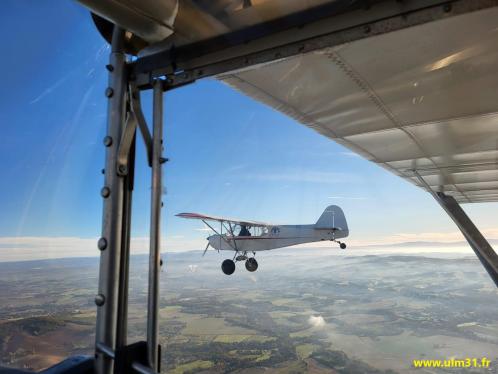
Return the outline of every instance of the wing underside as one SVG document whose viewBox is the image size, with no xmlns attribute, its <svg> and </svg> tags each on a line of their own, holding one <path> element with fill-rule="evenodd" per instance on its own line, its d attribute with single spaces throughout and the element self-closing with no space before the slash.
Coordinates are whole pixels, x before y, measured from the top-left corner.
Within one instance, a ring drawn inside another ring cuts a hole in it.
<svg viewBox="0 0 498 374">
<path fill-rule="evenodd" d="M 423 177 L 432 190 L 444 192 L 462 203 L 498 201 L 498 101 L 495 96 L 498 85 L 498 9 L 474 12 L 305 54 L 222 75 L 218 78 L 258 100 L 292 117 L 358 154 L 416 185 L 425 188 L 417 179 L 414 170 Z"/>
<path fill-rule="evenodd" d="M 175 215 L 182 218 L 191 219 L 195 219 L 203 221 L 212 221 L 224 223 L 230 223 L 239 225 L 243 225 L 253 227 L 267 227 L 273 225 L 266 223 L 257 221 L 247 220 L 243 220 L 231 218 L 215 216 L 198 213 L 180 213 Z"/>
</svg>

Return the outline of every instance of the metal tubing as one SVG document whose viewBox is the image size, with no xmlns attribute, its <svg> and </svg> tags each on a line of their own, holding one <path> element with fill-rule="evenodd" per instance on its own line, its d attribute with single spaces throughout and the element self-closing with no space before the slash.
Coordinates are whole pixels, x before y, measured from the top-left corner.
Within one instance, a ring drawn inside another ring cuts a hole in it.
<svg viewBox="0 0 498 374">
<path fill-rule="evenodd" d="M 97 305 L 96 342 L 96 347 L 101 344 L 115 351 L 118 346 L 116 338 L 117 334 L 118 309 L 119 301 L 119 286 L 122 244 L 124 189 L 124 179 L 117 176 L 116 165 L 119 141 L 124 127 L 126 90 L 127 90 L 126 73 L 126 58 L 123 50 L 124 36 L 124 31 L 116 26 L 113 34 L 112 51 L 110 57 L 110 65 L 112 69 L 109 74 L 109 86 L 105 93 L 109 100 L 108 107 L 108 116 L 106 144 L 105 187 L 109 188 L 109 195 L 105 197 L 103 209 L 102 237 L 98 245 L 101 250 L 98 293 L 95 300 Z M 113 359 L 96 349 L 96 372 L 100 374 L 108 374 L 113 373 Z"/>
<path fill-rule="evenodd" d="M 448 196 L 443 193 L 437 193 L 440 203 L 443 208 L 457 225 L 492 279 L 498 288 L 498 256 L 491 246 L 457 202 L 452 196 Z"/>
<path fill-rule="evenodd" d="M 442 192 L 435 192 L 420 175 L 415 169 L 413 172 L 419 181 L 431 194 L 455 223 L 462 233 L 480 261 L 498 288 L 498 256 L 489 243 L 460 206 L 456 200 L 452 196 L 448 196 Z"/>
<path fill-rule="evenodd" d="M 153 89 L 153 121 L 152 154 L 152 177 L 151 200 L 150 244 L 149 267 L 148 305 L 147 326 L 147 350 L 149 366 L 156 372 L 158 368 L 158 326 L 159 292 L 160 256 L 160 234 L 162 182 L 162 155 L 163 109 L 163 92 L 161 80 L 156 80 Z"/>
<path fill-rule="evenodd" d="M 156 372 L 148 367 L 137 362 L 133 362 L 135 363 L 132 363 L 132 367 L 137 373 L 144 374 L 155 374 Z"/>
<path fill-rule="evenodd" d="M 152 138 L 149 131 L 146 121 L 141 108 L 140 91 L 134 86 L 131 91 L 131 98 L 130 96 L 131 104 L 131 111 L 135 114 L 138 125 L 146 148 L 147 154 L 148 163 L 151 168 L 152 166 Z"/>
<path fill-rule="evenodd" d="M 128 166 L 128 173 L 124 179 L 123 209 L 122 230 L 122 248 L 120 268 L 118 314 L 116 339 L 118 347 L 123 347 L 127 345 L 128 300 L 129 278 L 129 263 L 130 251 L 131 229 L 132 207 L 132 196 L 134 185 L 135 161 L 136 139 L 136 131 L 132 140 L 127 164 Z"/>
<path fill-rule="evenodd" d="M 100 351 L 101 352 L 107 356 L 113 359 L 115 358 L 115 352 L 111 349 L 108 347 L 100 343 L 97 343 L 96 346 L 96 350 Z"/>
</svg>

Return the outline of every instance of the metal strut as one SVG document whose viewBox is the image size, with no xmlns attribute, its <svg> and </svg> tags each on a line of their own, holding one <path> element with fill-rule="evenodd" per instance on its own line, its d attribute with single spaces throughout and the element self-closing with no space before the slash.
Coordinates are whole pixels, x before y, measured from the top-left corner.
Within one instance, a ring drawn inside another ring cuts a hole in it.
<svg viewBox="0 0 498 374">
<path fill-rule="evenodd" d="M 105 182 L 100 194 L 104 197 L 102 235 L 98 242 L 98 247 L 101 252 L 100 263 L 98 293 L 94 300 L 97 306 L 97 317 L 95 343 L 95 372 L 101 374 L 116 374 L 136 372 L 145 373 L 156 373 L 160 371 L 160 348 L 158 340 L 159 278 L 161 264 L 160 253 L 160 229 L 162 182 L 162 164 L 168 160 L 162 157 L 163 143 L 162 137 L 163 125 L 163 82 L 157 78 L 154 82 L 153 117 L 153 135 L 151 136 L 142 112 L 139 93 L 135 86 L 128 81 L 128 67 L 123 47 L 125 31 L 115 25 L 109 66 L 109 85 L 106 91 L 108 106 L 107 134 L 103 141 L 106 148 Z M 127 345 L 128 301 L 128 293 L 132 194 L 134 179 L 135 155 L 137 128 L 139 129 L 145 144 L 149 164 L 152 168 L 151 216 L 150 239 L 149 285 L 147 323 L 147 341 Z"/>
<path fill-rule="evenodd" d="M 124 30 L 115 27 L 113 35 L 112 47 L 109 66 L 109 86 L 106 91 L 106 95 L 109 99 L 108 110 L 107 135 L 104 139 L 106 150 L 105 183 L 100 193 L 104 199 L 102 233 L 97 246 L 101 250 L 98 293 L 95 299 L 97 310 L 96 337 L 96 372 L 101 373 L 113 373 L 114 360 L 109 353 L 123 347 L 126 343 L 126 336 L 122 334 L 123 322 L 127 313 L 127 303 L 125 299 L 127 283 L 122 281 L 127 278 L 128 232 L 128 223 L 123 217 L 129 215 L 131 194 L 126 193 L 127 177 L 119 177 L 116 169 L 119 140 L 121 139 L 124 127 L 127 82 L 126 77 L 126 57 L 123 50 L 124 36 Z"/>
<path fill-rule="evenodd" d="M 161 81 L 157 80 L 154 84 L 153 91 L 153 126 L 152 149 L 152 176 L 150 238 L 148 301 L 147 330 L 147 349 L 149 366 L 156 372 L 159 366 L 158 357 L 158 328 L 159 294 L 160 252 L 160 236 L 162 181 L 162 163 L 164 162 L 162 157 L 163 141 L 162 137 L 163 123 L 163 91 Z"/>
<path fill-rule="evenodd" d="M 416 170 L 412 170 L 419 181 L 431 194 L 446 212 L 455 223 L 460 230 L 471 247 L 497 287 L 498 287 L 498 256 L 489 243 L 479 230 L 453 197 L 447 195 L 442 192 L 434 192 L 425 180 L 424 180 Z"/>
</svg>

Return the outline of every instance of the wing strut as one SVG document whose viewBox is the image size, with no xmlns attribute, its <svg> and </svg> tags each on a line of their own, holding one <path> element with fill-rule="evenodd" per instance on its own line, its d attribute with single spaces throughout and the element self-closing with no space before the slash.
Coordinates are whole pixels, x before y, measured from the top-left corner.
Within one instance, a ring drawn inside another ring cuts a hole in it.
<svg viewBox="0 0 498 374">
<path fill-rule="evenodd" d="M 489 243 L 479 230 L 453 197 L 447 195 L 442 192 L 434 192 L 428 184 L 416 170 L 412 171 L 422 185 L 427 189 L 436 200 L 455 223 L 460 230 L 471 247 L 497 287 L 498 287 L 498 256 Z"/>
<path fill-rule="evenodd" d="M 218 233 L 216 229 L 215 229 L 204 220 L 201 221 L 206 225 L 216 234 L 228 244 L 232 249 L 236 250 L 236 246 L 235 249 L 231 244 L 222 234 Z M 235 241 L 234 242 L 235 244 Z"/>
</svg>

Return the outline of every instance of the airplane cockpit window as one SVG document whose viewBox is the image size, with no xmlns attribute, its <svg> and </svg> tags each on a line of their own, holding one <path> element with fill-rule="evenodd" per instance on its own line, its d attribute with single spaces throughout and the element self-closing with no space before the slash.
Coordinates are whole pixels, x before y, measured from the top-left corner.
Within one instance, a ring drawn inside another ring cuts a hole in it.
<svg viewBox="0 0 498 374">
<path fill-rule="evenodd" d="M 246 225 L 242 224 L 241 226 L 240 224 L 240 230 L 238 236 L 251 236 L 251 233 L 249 229 Z"/>
<path fill-rule="evenodd" d="M 185 374 L 336 373 L 408 374 L 429 373 L 498 373 L 498 224 L 495 216 L 498 206 L 498 2 L 489 0 L 371 1 L 299 0 L 173 0 L 151 1 L 107 0 L 49 1 L 16 0 L 2 3 L 0 30 L 2 35 L 0 141 L 0 373 L 40 372 L 51 367 L 49 374 L 181 373 Z"/>
</svg>

